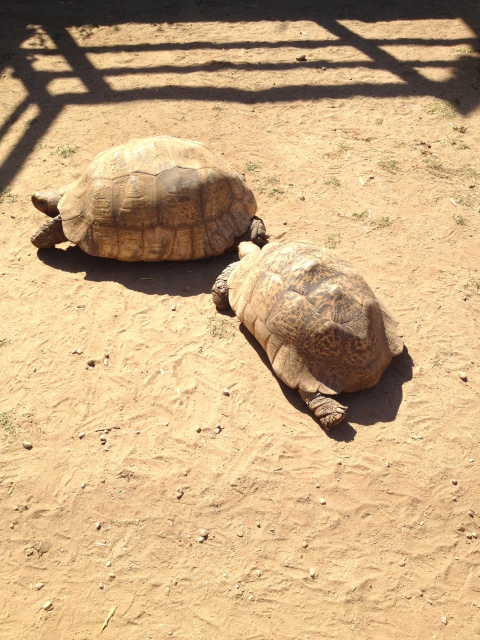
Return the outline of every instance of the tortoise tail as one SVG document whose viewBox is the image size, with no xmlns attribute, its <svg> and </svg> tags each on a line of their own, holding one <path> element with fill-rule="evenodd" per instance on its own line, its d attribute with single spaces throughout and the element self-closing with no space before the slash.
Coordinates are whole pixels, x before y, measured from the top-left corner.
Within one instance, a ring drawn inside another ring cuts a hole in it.
<svg viewBox="0 0 480 640">
<path fill-rule="evenodd" d="M 68 240 L 63 231 L 61 216 L 57 216 L 46 221 L 31 238 L 31 241 L 34 246 L 40 249 L 45 248 L 52 248 L 56 245 L 67 241 Z"/>
</svg>

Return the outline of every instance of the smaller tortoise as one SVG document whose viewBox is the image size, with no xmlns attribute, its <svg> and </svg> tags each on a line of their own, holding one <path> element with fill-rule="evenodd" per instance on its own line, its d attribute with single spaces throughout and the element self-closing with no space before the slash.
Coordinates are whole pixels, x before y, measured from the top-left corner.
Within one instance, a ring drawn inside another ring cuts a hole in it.
<svg viewBox="0 0 480 640">
<path fill-rule="evenodd" d="M 264 223 L 255 216 L 257 207 L 253 194 L 239 175 L 201 143 L 164 136 L 132 141 L 99 154 L 94 158 L 80 178 L 57 193 L 45 191 L 33 193 L 32 200 L 35 207 L 51 217 L 30 239 L 37 248 L 49 248 L 68 240 L 76 244 L 88 254 L 128 261 L 190 260 L 219 255 L 242 240 L 251 240 L 261 246 L 267 242 Z"/>
<path fill-rule="evenodd" d="M 318 419 L 321 426 L 326 430 L 342 421 L 348 409 L 330 396 L 344 392 L 354 392 L 374 387 L 393 357 L 402 353 L 403 347 L 397 324 L 378 300 L 361 275 L 333 252 L 308 242 L 270 243 L 261 250 L 250 242 L 240 244 L 239 251 L 241 260 L 228 266 L 217 279 L 212 291 L 214 304 L 220 309 L 232 307 L 238 317 L 264 348 L 275 372 L 281 380 L 291 388 L 298 388 L 301 397 Z"/>
</svg>

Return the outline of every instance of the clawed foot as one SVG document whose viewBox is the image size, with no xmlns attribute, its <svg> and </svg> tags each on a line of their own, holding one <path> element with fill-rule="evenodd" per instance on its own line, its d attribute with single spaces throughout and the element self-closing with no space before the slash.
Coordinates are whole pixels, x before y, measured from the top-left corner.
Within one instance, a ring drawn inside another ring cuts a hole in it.
<svg viewBox="0 0 480 640">
<path fill-rule="evenodd" d="M 223 272 L 219 275 L 212 288 L 212 299 L 217 309 L 225 310 L 230 308 L 230 305 L 228 297 L 228 290 L 227 281 L 229 276 L 238 264 L 239 263 L 235 262 L 226 267 Z"/>
<path fill-rule="evenodd" d="M 326 430 L 342 422 L 346 414 L 347 408 L 330 396 L 324 395 L 318 392 L 312 393 L 306 392 L 299 390 L 300 395 L 309 408 L 313 411 L 319 422 L 320 426 Z"/>
</svg>

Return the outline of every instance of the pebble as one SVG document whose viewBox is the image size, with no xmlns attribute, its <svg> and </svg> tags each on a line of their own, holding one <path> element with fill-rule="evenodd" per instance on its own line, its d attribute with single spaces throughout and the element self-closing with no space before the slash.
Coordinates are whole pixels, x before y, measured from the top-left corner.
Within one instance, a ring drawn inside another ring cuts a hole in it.
<svg viewBox="0 0 480 640">
<path fill-rule="evenodd" d="M 102 590 L 104 589 L 104 585 L 101 581 L 98 586 L 100 587 L 98 588 Z"/>
<path fill-rule="evenodd" d="M 80 432 L 78 435 L 79 439 L 83 439 L 85 436 L 86 435 L 85 432 Z"/>
<path fill-rule="evenodd" d="M 302 543 L 302 547 L 305 548 L 309 547 L 308 546 L 308 542 L 307 541 L 303 541 Z"/>
<path fill-rule="evenodd" d="M 90 359 L 87 361 L 87 365 L 90 367 L 95 367 L 95 361 L 94 359 Z"/>
<path fill-rule="evenodd" d="M 86 484 L 85 483 L 81 483 L 80 487 L 83 489 L 85 488 Z"/>
<path fill-rule="evenodd" d="M 458 480 L 456 479 L 451 479 L 451 481 L 452 485 L 456 486 L 458 484 Z"/>
<path fill-rule="evenodd" d="M 216 431 L 214 432 L 218 434 L 220 433 L 222 429 L 220 425 L 217 425 L 214 430 Z"/>
<path fill-rule="evenodd" d="M 106 438 L 105 436 L 101 436 L 100 439 L 101 444 L 105 444 L 106 442 Z"/>
<path fill-rule="evenodd" d="M 116 573 L 110 572 L 109 574 L 109 578 L 112 579 L 114 579 L 116 577 L 115 574 Z"/>
<path fill-rule="evenodd" d="M 176 311 L 176 305 L 171 305 L 171 311 Z"/>
<path fill-rule="evenodd" d="M 261 528 L 261 524 L 258 520 L 256 523 L 257 528 Z"/>
<path fill-rule="evenodd" d="M 447 618 L 448 617 L 444 616 L 442 618 L 442 623 L 445 625 L 447 625 Z"/>
<path fill-rule="evenodd" d="M 459 525 L 457 528 L 457 529 L 459 532 L 463 532 L 465 531 L 465 527 L 463 525 Z"/>
<path fill-rule="evenodd" d="M 200 433 L 202 429 L 200 428 L 202 427 L 198 426 L 196 428 L 196 432 L 199 433 Z"/>
<path fill-rule="evenodd" d="M 250 594 L 248 597 L 249 602 L 250 601 L 254 600 L 254 596 Z"/>
<path fill-rule="evenodd" d="M 204 536 L 200 536 L 197 538 L 197 542 L 202 543 L 205 541 L 205 537 Z"/>
<path fill-rule="evenodd" d="M 108 560 L 107 562 L 106 560 L 106 565 L 107 567 L 111 567 L 112 564 L 110 560 Z"/>
<path fill-rule="evenodd" d="M 44 584 L 45 583 L 39 582 L 35 585 L 35 587 L 37 590 L 41 590 L 43 588 Z"/>
<path fill-rule="evenodd" d="M 473 510 L 470 509 L 468 512 L 468 515 L 472 518 L 474 517 L 474 513 Z"/>
<path fill-rule="evenodd" d="M 101 529 L 101 523 L 97 522 L 95 524 L 96 529 L 99 530 Z"/>
<path fill-rule="evenodd" d="M 258 577 L 262 576 L 261 575 L 261 572 L 258 568 L 255 572 L 255 573 L 257 576 Z"/>
<path fill-rule="evenodd" d="M 24 440 L 22 444 L 25 449 L 30 450 L 34 447 L 33 446 L 30 442 Z"/>
<path fill-rule="evenodd" d="M 53 603 L 50 601 L 46 601 L 42 606 L 45 611 L 50 611 L 52 608 L 53 610 Z"/>
<path fill-rule="evenodd" d="M 33 555 L 34 553 L 34 549 L 32 548 L 27 548 L 25 551 L 26 556 L 29 557 Z"/>
<path fill-rule="evenodd" d="M 222 392 L 224 396 L 230 396 L 230 392 L 229 390 L 225 388 Z"/>
<path fill-rule="evenodd" d="M 184 492 L 182 488 L 178 488 L 176 492 L 176 495 L 177 499 L 181 499 L 183 497 L 184 493 Z"/>
<path fill-rule="evenodd" d="M 473 458 L 469 458 L 468 461 L 469 463 L 473 463 L 474 461 L 474 459 Z"/>
<path fill-rule="evenodd" d="M 314 568 L 310 568 L 309 573 L 310 577 L 313 579 L 315 578 L 316 574 L 316 572 Z"/>
<path fill-rule="evenodd" d="M 403 567 L 404 566 L 406 565 L 406 561 L 407 560 L 404 559 L 400 560 L 399 565 Z"/>
<path fill-rule="evenodd" d="M 463 381 L 466 382 L 468 379 L 466 373 L 463 371 L 458 371 L 459 378 Z"/>
<path fill-rule="evenodd" d="M 244 535 L 242 531 L 238 531 L 237 534 L 238 537 L 243 537 L 243 535 Z"/>
<path fill-rule="evenodd" d="M 477 538 L 477 534 L 476 532 L 472 532 L 472 538 L 476 539 Z"/>
<path fill-rule="evenodd" d="M 199 531 L 200 536 L 207 540 L 209 533 L 209 531 L 208 530 L 204 528 L 200 528 Z"/>
<path fill-rule="evenodd" d="M 295 60 L 300 61 L 305 61 L 307 60 L 306 55 L 301 55 L 295 58 L 297 59 Z"/>
<path fill-rule="evenodd" d="M 324 498 L 320 498 L 319 501 L 320 504 L 322 505 L 326 505 L 326 500 Z"/>
</svg>

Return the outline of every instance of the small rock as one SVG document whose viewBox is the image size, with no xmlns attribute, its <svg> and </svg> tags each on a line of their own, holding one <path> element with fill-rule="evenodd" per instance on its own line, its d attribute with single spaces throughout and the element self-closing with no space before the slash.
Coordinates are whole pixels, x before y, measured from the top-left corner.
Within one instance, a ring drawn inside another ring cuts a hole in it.
<svg viewBox="0 0 480 640">
<path fill-rule="evenodd" d="M 472 532 L 472 538 L 476 539 L 477 538 L 477 534 L 474 530 L 474 532 Z"/>
<path fill-rule="evenodd" d="M 196 428 L 196 432 L 199 433 L 200 433 L 202 429 L 200 428 L 202 427 L 198 426 Z"/>
<path fill-rule="evenodd" d="M 237 534 L 238 537 L 243 537 L 243 535 L 244 535 L 242 531 L 238 531 Z"/>
<path fill-rule="evenodd" d="M 100 441 L 102 445 L 106 444 L 106 437 L 104 436 L 100 436 Z"/>
<path fill-rule="evenodd" d="M 95 524 L 96 529 L 99 530 L 101 529 L 101 523 L 97 522 Z"/>
<path fill-rule="evenodd" d="M 448 617 L 444 616 L 442 618 L 442 623 L 445 625 L 447 625 L 447 618 Z"/>
<path fill-rule="evenodd" d="M 465 382 L 467 381 L 467 377 L 466 373 L 462 371 L 458 371 L 459 378 L 463 381 Z"/>
<path fill-rule="evenodd" d="M 102 590 L 104 589 L 104 585 L 101 581 L 98 586 L 100 587 L 98 588 Z"/>
<path fill-rule="evenodd" d="M 44 586 L 44 583 L 40 582 L 38 582 L 35 586 L 35 587 L 37 590 L 41 590 Z"/>
<path fill-rule="evenodd" d="M 305 61 L 307 60 L 306 55 L 301 55 L 295 58 L 297 59 L 295 60 L 300 61 Z"/>
<path fill-rule="evenodd" d="M 171 311 L 176 311 L 176 305 L 171 305 Z"/>
<path fill-rule="evenodd" d="M 321 499 L 320 497 L 319 502 L 321 505 L 326 505 L 326 499 L 322 498 Z"/>
<path fill-rule="evenodd" d="M 53 603 L 50 601 L 46 601 L 42 606 L 42 608 L 46 611 L 50 611 L 52 608 L 53 610 Z"/>
<path fill-rule="evenodd" d="M 224 396 L 230 396 L 230 392 L 229 390 L 225 388 L 222 392 Z"/>
<path fill-rule="evenodd" d="M 33 555 L 35 550 L 32 548 L 27 548 L 25 551 L 26 556 L 29 557 Z"/>
<path fill-rule="evenodd" d="M 470 509 L 468 512 L 468 515 L 472 518 L 474 517 L 474 513 L 473 510 Z"/>
<path fill-rule="evenodd" d="M 258 520 L 256 523 L 257 528 L 261 528 L 261 524 Z"/>
<path fill-rule="evenodd" d="M 204 536 L 200 536 L 197 538 L 197 542 L 202 543 L 205 541 L 205 537 Z"/>
<path fill-rule="evenodd" d="M 183 497 L 184 493 L 184 492 L 182 488 L 178 488 L 176 492 L 176 495 L 177 499 L 181 499 Z"/>
<path fill-rule="evenodd" d="M 109 578 L 112 579 L 114 579 L 116 576 L 114 572 L 110 572 L 109 574 Z"/>
<path fill-rule="evenodd" d="M 201 536 L 205 539 L 207 539 L 209 534 L 209 532 L 208 530 L 204 528 L 200 528 L 199 531 L 200 536 Z"/>
<path fill-rule="evenodd" d="M 456 479 L 451 479 L 451 481 L 452 485 L 456 486 L 458 484 L 458 480 Z"/>
<path fill-rule="evenodd" d="M 262 576 L 261 575 L 261 572 L 258 568 L 255 572 L 255 573 L 257 576 L 258 577 Z"/>
<path fill-rule="evenodd" d="M 315 578 L 316 574 L 316 572 L 314 568 L 310 568 L 309 573 L 310 577 L 313 579 Z"/>
<path fill-rule="evenodd" d="M 136 434 L 134 435 L 140 435 L 141 432 L 138 430 L 137 429 L 134 433 Z"/>
<path fill-rule="evenodd" d="M 465 531 L 465 527 L 463 525 L 459 525 L 457 528 L 457 529 L 459 532 L 463 532 Z"/>
<path fill-rule="evenodd" d="M 466 533 L 466 538 L 468 539 L 472 539 L 472 533 Z"/>
<path fill-rule="evenodd" d="M 106 565 L 107 567 L 111 567 L 111 563 L 112 564 L 110 560 L 108 560 L 107 562 L 106 560 Z"/>
<path fill-rule="evenodd" d="M 215 432 L 215 433 L 219 434 L 222 430 L 221 426 L 219 425 L 217 425 L 214 430 Z"/>
<path fill-rule="evenodd" d="M 90 359 L 87 361 L 87 365 L 92 368 L 95 367 L 95 361 L 94 359 Z"/>
<path fill-rule="evenodd" d="M 78 435 L 79 439 L 83 439 L 85 436 L 86 435 L 85 432 L 80 432 Z"/>
<path fill-rule="evenodd" d="M 249 602 L 250 601 L 254 600 L 254 597 L 251 593 L 248 597 Z"/>
<path fill-rule="evenodd" d="M 309 547 L 308 546 L 308 542 L 307 541 L 303 541 L 302 543 L 302 547 L 305 548 Z"/>
<path fill-rule="evenodd" d="M 399 565 L 403 567 L 404 566 L 406 565 L 406 561 L 407 560 L 404 559 L 400 560 Z"/>
<path fill-rule="evenodd" d="M 84 489 L 86 485 L 85 483 L 81 483 L 80 487 L 82 488 L 80 489 Z"/>
<path fill-rule="evenodd" d="M 34 447 L 33 446 L 30 442 L 24 440 L 22 444 L 25 449 L 30 450 Z"/>
</svg>

